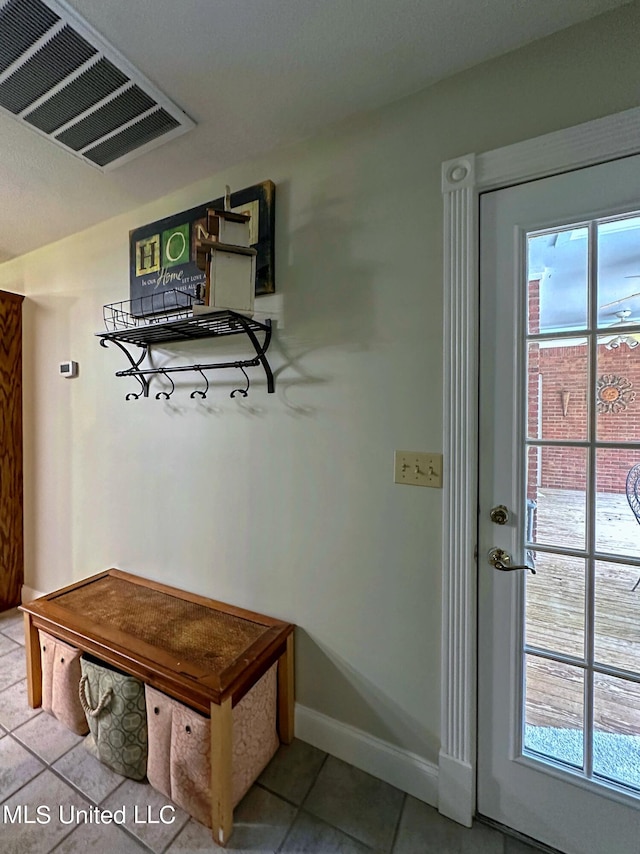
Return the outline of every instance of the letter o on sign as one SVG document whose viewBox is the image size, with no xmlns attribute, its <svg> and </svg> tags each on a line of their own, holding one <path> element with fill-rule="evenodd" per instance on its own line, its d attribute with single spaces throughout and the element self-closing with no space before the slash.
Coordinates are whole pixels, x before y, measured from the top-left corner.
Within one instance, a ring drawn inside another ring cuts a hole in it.
<svg viewBox="0 0 640 854">
<path fill-rule="evenodd" d="M 181 257 L 185 250 L 186 246 L 186 242 L 185 235 L 180 231 L 176 231 L 168 238 L 165 248 L 165 253 L 169 261 L 174 263 Z M 173 254 L 172 251 L 172 242 L 176 239 L 178 239 L 178 251 Z"/>
</svg>

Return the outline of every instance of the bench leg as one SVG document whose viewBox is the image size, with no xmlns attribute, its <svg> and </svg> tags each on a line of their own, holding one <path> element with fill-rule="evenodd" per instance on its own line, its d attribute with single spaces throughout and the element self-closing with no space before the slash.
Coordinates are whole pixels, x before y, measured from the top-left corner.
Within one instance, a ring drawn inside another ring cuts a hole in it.
<svg viewBox="0 0 640 854">
<path fill-rule="evenodd" d="M 211 784 L 212 806 L 212 832 L 215 842 L 224 846 L 231 835 L 233 824 L 232 780 L 232 699 L 230 697 L 219 705 L 211 703 Z"/>
<path fill-rule="evenodd" d="M 278 662 L 278 730 L 280 741 L 285 744 L 290 744 L 294 737 L 294 636 L 292 632 L 287 638 L 285 651 L 281 656 Z"/>
<path fill-rule="evenodd" d="M 41 654 L 38 631 L 33 624 L 31 615 L 24 612 L 25 648 L 26 656 L 28 703 L 31 708 L 36 708 L 41 706 L 42 702 L 42 677 Z"/>
</svg>

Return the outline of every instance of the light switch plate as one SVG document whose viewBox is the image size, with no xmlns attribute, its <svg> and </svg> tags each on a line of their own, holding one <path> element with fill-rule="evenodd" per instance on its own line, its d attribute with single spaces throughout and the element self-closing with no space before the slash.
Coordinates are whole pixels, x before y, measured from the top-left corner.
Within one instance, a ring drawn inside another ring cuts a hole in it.
<svg viewBox="0 0 640 854">
<path fill-rule="evenodd" d="M 401 484 L 442 488 L 442 454 L 410 451 L 395 451 L 394 460 L 394 482 Z"/>
</svg>

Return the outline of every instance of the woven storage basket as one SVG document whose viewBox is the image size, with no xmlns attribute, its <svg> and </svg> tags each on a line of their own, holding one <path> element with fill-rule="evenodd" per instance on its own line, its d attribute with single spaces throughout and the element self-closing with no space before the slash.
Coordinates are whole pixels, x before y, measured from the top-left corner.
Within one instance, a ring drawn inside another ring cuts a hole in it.
<svg viewBox="0 0 640 854">
<path fill-rule="evenodd" d="M 87 745 L 88 749 L 116 773 L 140 781 L 146 776 L 147 756 L 147 731 L 146 710 L 143 683 L 138 680 L 88 656 L 82 656 L 81 662 L 82 676 L 79 687 L 79 696 L 86 715 L 94 745 Z"/>
<path fill-rule="evenodd" d="M 210 754 L 210 719 L 147 685 L 145 689 L 146 696 L 149 744 L 147 775 L 150 784 L 203 824 L 211 827 Z M 235 807 L 273 756 L 279 745 L 276 727 L 276 680 L 277 666 L 275 663 L 233 709 L 232 782 L 232 800 Z"/>
<path fill-rule="evenodd" d="M 39 639 L 41 651 L 42 673 L 42 708 L 56 718 L 76 734 L 85 735 L 89 730 L 84 712 L 79 700 L 78 689 L 81 677 L 80 652 L 81 651 L 39 629 Z"/>
</svg>

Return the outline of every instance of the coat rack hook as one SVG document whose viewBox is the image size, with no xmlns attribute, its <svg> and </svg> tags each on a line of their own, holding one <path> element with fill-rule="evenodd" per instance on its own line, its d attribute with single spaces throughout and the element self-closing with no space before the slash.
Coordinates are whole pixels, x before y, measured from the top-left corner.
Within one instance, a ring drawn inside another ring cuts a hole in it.
<svg viewBox="0 0 640 854">
<path fill-rule="evenodd" d="M 172 388 L 170 392 L 161 391 L 156 394 L 156 400 L 162 399 L 169 400 L 173 394 L 175 390 L 175 385 L 170 375 L 166 371 L 161 369 L 159 372 L 160 373 L 167 377 L 172 386 Z"/>
<path fill-rule="evenodd" d="M 246 398 L 248 395 L 248 391 L 250 387 L 250 381 L 249 377 L 241 364 L 238 364 L 237 367 L 241 370 L 245 377 L 246 383 L 246 387 L 243 389 L 239 388 L 235 389 L 230 393 L 230 397 L 234 398 L 236 394 L 240 394 L 242 396 Z"/>
<path fill-rule="evenodd" d="M 143 396 L 148 396 L 149 383 L 143 375 L 136 372 L 133 374 L 141 387 L 141 391 L 137 393 L 135 392 L 130 392 L 125 396 L 125 400 L 129 400 L 133 399 L 136 400 Z"/>
<path fill-rule="evenodd" d="M 205 382 L 205 387 L 204 391 L 197 389 L 191 392 L 190 398 L 194 400 L 197 395 L 202 399 L 206 399 L 209 388 L 209 382 L 200 365 L 197 365 L 193 368 L 201 374 Z"/>
</svg>

